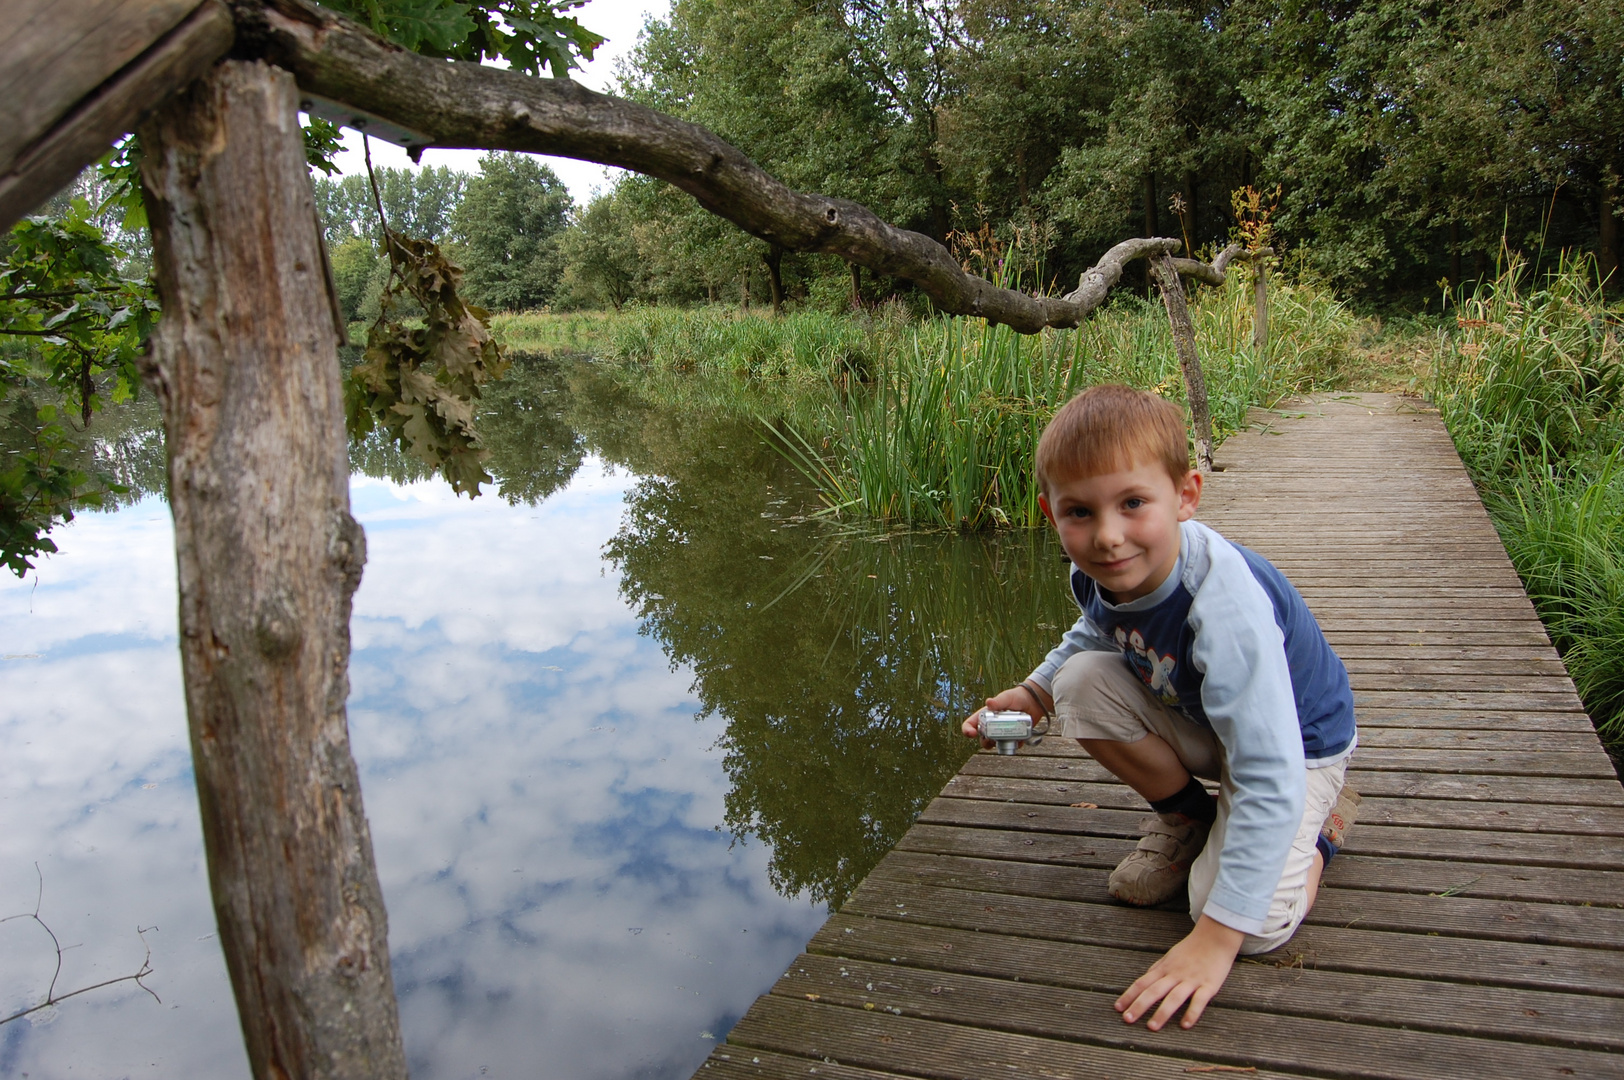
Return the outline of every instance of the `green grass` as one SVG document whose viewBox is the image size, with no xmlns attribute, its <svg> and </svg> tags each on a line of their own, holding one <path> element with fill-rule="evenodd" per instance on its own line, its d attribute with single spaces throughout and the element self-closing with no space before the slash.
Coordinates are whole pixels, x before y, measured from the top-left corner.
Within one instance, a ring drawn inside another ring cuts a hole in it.
<svg viewBox="0 0 1624 1080">
<path fill-rule="evenodd" d="M 614 312 L 591 311 L 555 313 L 548 311 L 518 313 L 506 312 L 493 314 L 490 321 L 493 337 L 507 348 L 524 353 L 555 353 L 598 354 L 621 316 Z"/>
<path fill-rule="evenodd" d="M 1608 309 L 1588 260 L 1565 260 L 1557 272 L 1535 283 L 1518 264 L 1459 300 L 1456 331 L 1438 341 L 1431 392 L 1508 550 L 1588 709 L 1616 760 L 1624 761 L 1624 448 L 1624 344 L 1620 340 L 1618 308 Z"/>
<path fill-rule="evenodd" d="M 1002 525 L 1029 526 L 1041 523 L 1032 465 L 1037 440 L 1053 411 L 1081 388 L 1104 382 L 1121 382 L 1182 400 L 1183 385 L 1161 303 L 1124 297 L 1076 330 L 1024 335 L 969 319 L 938 319 L 916 325 L 901 350 L 880 360 L 872 387 L 832 393 L 823 416 L 806 435 L 782 433 L 791 453 L 817 482 L 828 504 L 840 513 L 914 526 L 974 529 Z M 1201 290 L 1191 305 L 1218 440 L 1244 425 L 1248 408 L 1332 383 L 1351 355 L 1358 322 L 1344 306 L 1309 286 L 1273 289 L 1270 349 L 1261 357 L 1251 347 L 1251 291 L 1236 283 L 1222 290 Z"/>
</svg>

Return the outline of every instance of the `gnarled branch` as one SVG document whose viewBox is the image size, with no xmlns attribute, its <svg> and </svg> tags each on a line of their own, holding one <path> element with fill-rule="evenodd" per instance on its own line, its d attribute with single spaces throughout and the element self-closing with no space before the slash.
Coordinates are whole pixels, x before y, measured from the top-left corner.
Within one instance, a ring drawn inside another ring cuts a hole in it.
<svg viewBox="0 0 1624 1080">
<path fill-rule="evenodd" d="M 1231 262 L 1236 260 L 1247 261 L 1273 255 L 1273 248 L 1265 247 L 1253 252 L 1236 243 L 1230 243 L 1208 264 L 1195 259 L 1173 258 L 1172 265 L 1181 276 L 1190 277 L 1210 285 L 1223 286 L 1227 278 L 1227 270 Z"/>
<path fill-rule="evenodd" d="M 943 246 L 924 235 L 892 226 L 858 203 L 794 191 L 709 130 L 625 100 L 594 92 L 566 79 L 539 79 L 476 64 L 434 60 L 384 42 L 357 24 L 297 0 L 236 0 L 239 46 L 292 71 L 304 93 L 344 104 L 367 120 L 411 132 L 410 145 L 507 150 L 570 157 L 623 168 L 663 179 L 694 196 L 706 209 L 765 241 L 790 250 L 830 253 L 881 274 L 912 281 L 945 312 L 977 316 L 1026 333 L 1078 325 L 1105 297 L 1127 260 L 1177 250 L 1181 242 L 1165 238 L 1132 240 L 1111 249 L 1067 297 L 1038 297 L 998 287 L 963 270 Z"/>
</svg>

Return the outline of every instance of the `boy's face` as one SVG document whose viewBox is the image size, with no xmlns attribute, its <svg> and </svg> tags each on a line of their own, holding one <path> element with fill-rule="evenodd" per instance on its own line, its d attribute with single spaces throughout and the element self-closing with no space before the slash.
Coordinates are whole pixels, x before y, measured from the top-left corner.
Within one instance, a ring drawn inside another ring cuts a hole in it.
<svg viewBox="0 0 1624 1080">
<path fill-rule="evenodd" d="M 1202 476 L 1193 470 L 1176 483 L 1161 463 L 1143 463 L 1129 469 L 1056 481 L 1039 504 L 1058 532 L 1063 548 L 1074 564 L 1098 584 L 1112 603 L 1123 603 L 1149 594 L 1162 584 L 1177 564 L 1181 540 L 1179 523 L 1192 518 L 1199 504 Z"/>
</svg>

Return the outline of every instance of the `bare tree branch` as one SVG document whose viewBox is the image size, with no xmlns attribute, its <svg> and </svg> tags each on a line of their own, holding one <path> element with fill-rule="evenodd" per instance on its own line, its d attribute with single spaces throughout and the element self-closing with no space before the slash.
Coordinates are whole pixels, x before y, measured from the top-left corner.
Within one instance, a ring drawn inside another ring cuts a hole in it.
<svg viewBox="0 0 1624 1080">
<path fill-rule="evenodd" d="M 1212 286 L 1222 286 L 1227 278 L 1227 269 L 1231 262 L 1237 260 L 1246 261 L 1274 255 L 1271 247 L 1262 248 L 1255 252 L 1250 252 L 1238 243 L 1231 243 L 1224 248 L 1210 264 L 1187 258 L 1172 258 L 1172 265 L 1181 276 L 1190 277 Z"/>
<path fill-rule="evenodd" d="M 43 896 L 43 877 L 36 861 L 35 866 L 38 883 L 36 905 L 33 911 L 0 918 L 0 924 L 19 919 L 30 919 L 39 925 L 50 938 L 55 952 L 55 967 L 44 1002 L 1 1018 L 0 1025 L 12 1022 L 82 994 L 125 981 L 133 981 L 161 1004 L 161 999 L 152 989 L 140 981 L 152 972 L 150 947 L 146 944 L 144 934 L 153 927 L 143 929 L 138 926 L 136 931 L 143 943 L 145 954 L 142 964 L 137 972 L 96 983 L 56 996 L 55 988 L 61 973 L 64 950 L 55 934 L 40 916 Z"/>
<path fill-rule="evenodd" d="M 666 180 L 695 197 L 704 208 L 762 239 L 790 250 L 830 253 L 884 275 L 912 281 L 945 312 L 977 316 L 1026 333 L 1078 325 L 1102 300 L 1127 259 L 1179 249 L 1177 239 L 1143 239 L 1116 246 L 1067 298 L 1033 296 L 999 287 L 965 272 L 941 245 L 921 234 L 892 226 L 858 203 L 793 191 L 710 131 L 637 104 L 591 91 L 567 79 L 538 79 L 491 67 L 427 58 L 382 41 L 353 22 L 295 0 L 235 0 L 240 50 L 257 53 L 294 73 L 303 93 L 357 110 L 361 123 L 387 124 L 414 133 L 409 145 L 509 150 L 563 156 L 621 167 Z"/>
</svg>

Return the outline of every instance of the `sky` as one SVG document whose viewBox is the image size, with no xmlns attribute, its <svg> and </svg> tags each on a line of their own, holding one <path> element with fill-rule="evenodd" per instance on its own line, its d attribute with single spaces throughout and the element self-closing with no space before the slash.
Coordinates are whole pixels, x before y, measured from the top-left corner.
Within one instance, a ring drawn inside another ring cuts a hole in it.
<svg viewBox="0 0 1624 1080">
<path fill-rule="evenodd" d="M 635 45 L 639 31 L 648 17 L 663 18 L 669 13 L 670 0 L 589 0 L 573 13 L 583 26 L 607 38 L 592 60 L 570 74 L 574 80 L 592 89 L 609 92 L 614 81 L 617 61 L 626 56 Z M 568 187 L 572 197 L 579 205 L 589 200 L 594 188 L 605 187 L 620 170 L 563 158 L 542 157 Z M 469 173 L 478 172 L 478 160 L 484 151 L 432 149 L 423 152 L 421 165 L 448 166 Z M 359 133 L 345 128 L 345 151 L 337 155 L 337 164 L 346 175 L 365 171 Z M 414 167 L 402 148 L 374 140 L 371 150 L 375 166 Z"/>
<path fill-rule="evenodd" d="M 617 1080 L 686 1078 L 827 916 L 823 906 L 772 889 L 767 845 L 736 840 L 723 826 L 730 780 L 721 760 L 726 718 L 701 714 L 690 668 L 674 666 L 641 624 L 602 548 L 618 532 L 635 476 L 588 458 L 569 485 L 538 505 L 457 498 L 441 479 L 403 485 L 355 476 L 351 508 L 367 530 L 367 565 L 354 608 L 348 721 L 389 920 L 389 941 L 408 1057 L 415 1080 Z M 0 918 L 38 909 L 65 946 L 59 990 L 134 973 L 150 948 L 152 997 L 125 981 L 0 1027 L 0 1077 L 249 1078 L 209 898 L 182 699 L 172 525 L 160 497 L 112 513 L 84 513 L 52 533 L 61 548 L 24 581 L 0 574 Z M 27 919 L 0 923 L 0 1017 L 38 1002 L 56 957 L 45 932 Z"/>
</svg>

